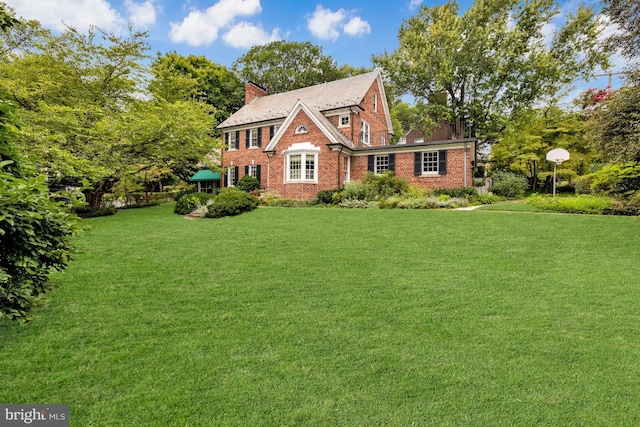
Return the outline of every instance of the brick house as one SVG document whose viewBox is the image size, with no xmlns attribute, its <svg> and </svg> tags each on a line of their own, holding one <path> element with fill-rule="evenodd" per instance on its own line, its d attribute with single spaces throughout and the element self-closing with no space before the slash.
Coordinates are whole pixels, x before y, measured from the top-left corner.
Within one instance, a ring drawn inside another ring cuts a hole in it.
<svg viewBox="0 0 640 427">
<path fill-rule="evenodd" d="M 380 72 L 373 72 L 279 94 L 269 95 L 261 88 L 249 82 L 245 87 L 245 106 L 219 125 L 226 147 L 222 152 L 223 186 L 233 186 L 243 175 L 251 175 L 259 180 L 262 189 L 278 192 L 284 198 L 313 199 L 319 191 L 339 188 L 349 181 L 362 179 L 368 171 L 379 173 L 390 170 L 410 183 L 429 188 L 452 188 L 472 185 L 472 172 L 476 150 L 476 140 L 455 132 L 437 132 L 427 141 L 389 145 L 393 134 L 389 111 Z"/>
</svg>

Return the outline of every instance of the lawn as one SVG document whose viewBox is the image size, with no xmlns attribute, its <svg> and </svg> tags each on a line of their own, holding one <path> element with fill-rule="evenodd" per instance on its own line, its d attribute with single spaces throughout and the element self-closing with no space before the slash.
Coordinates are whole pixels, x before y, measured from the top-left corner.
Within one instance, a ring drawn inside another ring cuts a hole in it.
<svg viewBox="0 0 640 427">
<path fill-rule="evenodd" d="M 237 217 L 207 220 L 189 220 L 171 213 L 171 204 L 87 220 L 92 229 L 76 239 L 82 252 L 66 271 L 52 278 L 59 285 L 29 325 L 0 324 L 0 403 L 69 403 L 72 426 L 369 426 L 486 425 L 495 426 L 640 425 L 640 221 L 636 218 L 487 211 L 306 209 L 263 208 Z"/>
</svg>

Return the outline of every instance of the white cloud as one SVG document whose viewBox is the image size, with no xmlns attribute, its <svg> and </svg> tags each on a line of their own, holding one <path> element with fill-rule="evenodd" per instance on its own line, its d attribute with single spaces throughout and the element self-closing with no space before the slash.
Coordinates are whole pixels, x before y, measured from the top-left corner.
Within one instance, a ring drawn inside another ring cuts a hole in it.
<svg viewBox="0 0 640 427">
<path fill-rule="evenodd" d="M 257 45 L 261 45 L 282 39 L 279 28 L 274 29 L 270 34 L 263 29 L 261 25 L 256 25 L 246 22 L 241 22 L 233 26 L 227 33 L 225 33 L 222 37 L 226 44 L 235 48 L 243 48 L 247 49 Z"/>
<path fill-rule="evenodd" d="M 327 40 L 336 40 L 340 34 L 339 30 L 342 26 L 343 22 L 346 18 L 346 13 L 344 9 L 333 12 L 329 9 L 324 9 L 321 5 L 317 5 L 316 9 L 310 19 L 308 19 L 308 28 L 312 34 L 320 39 Z"/>
<path fill-rule="evenodd" d="M 344 27 L 344 32 L 349 35 L 355 36 L 359 36 L 364 34 L 368 34 L 371 32 L 371 28 L 368 22 L 364 21 L 358 16 L 351 19 Z"/>
<path fill-rule="evenodd" d="M 27 19 L 37 20 L 45 27 L 60 31 L 65 29 L 64 23 L 85 32 L 92 24 L 104 30 L 118 30 L 124 23 L 122 16 L 105 0 L 61 0 L 53 1 L 31 0 L 12 0 L 9 5 L 15 9 L 17 15 Z"/>
<path fill-rule="evenodd" d="M 414 9 L 418 7 L 422 4 L 422 0 L 411 0 L 409 7 L 410 9 Z"/>
<path fill-rule="evenodd" d="M 319 39 L 335 41 L 340 35 L 341 29 L 346 34 L 356 36 L 370 33 L 371 29 L 367 21 L 362 20 L 359 16 L 354 16 L 345 24 L 350 15 L 345 9 L 340 9 L 334 12 L 330 9 L 326 9 L 321 5 L 317 5 L 316 9 L 312 15 L 307 20 L 307 27 L 312 34 Z"/>
<path fill-rule="evenodd" d="M 169 35 L 172 41 L 177 42 L 185 42 L 190 45 L 196 46 L 209 44 L 217 39 L 219 31 L 232 25 L 237 17 L 242 16 L 251 16 L 261 12 L 260 0 L 219 0 L 217 3 L 203 11 L 194 9 L 189 14 L 181 23 L 171 23 L 171 29 Z"/>
<path fill-rule="evenodd" d="M 143 3 L 138 3 L 131 0 L 125 0 L 124 5 L 129 15 L 128 19 L 134 26 L 139 27 L 146 28 L 156 22 L 157 14 L 156 7 L 153 0 L 147 0 Z"/>
</svg>

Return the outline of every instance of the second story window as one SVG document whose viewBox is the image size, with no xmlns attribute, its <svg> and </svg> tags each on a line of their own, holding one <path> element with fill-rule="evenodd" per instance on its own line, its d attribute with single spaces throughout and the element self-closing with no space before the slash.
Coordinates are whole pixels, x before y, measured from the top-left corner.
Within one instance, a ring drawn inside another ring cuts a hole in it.
<svg viewBox="0 0 640 427">
<path fill-rule="evenodd" d="M 373 111 L 377 113 L 378 109 L 378 94 L 374 92 L 373 101 Z"/>
<path fill-rule="evenodd" d="M 259 128 L 254 128 L 252 129 L 247 129 L 246 132 L 246 148 L 253 148 L 260 147 L 261 145 L 261 133 Z"/>
<path fill-rule="evenodd" d="M 370 127 L 368 123 L 364 121 L 362 121 L 362 125 L 360 135 L 360 140 L 362 144 L 366 145 L 370 145 Z"/>
<path fill-rule="evenodd" d="M 339 117 L 339 127 L 346 127 L 350 126 L 350 116 L 348 115 L 342 115 L 340 116 Z"/>
<path fill-rule="evenodd" d="M 233 132 L 227 132 L 226 135 L 226 141 L 227 149 L 231 150 L 233 149 L 237 149 L 238 147 L 238 136 L 239 132 L 235 132 L 231 131 Z"/>
</svg>

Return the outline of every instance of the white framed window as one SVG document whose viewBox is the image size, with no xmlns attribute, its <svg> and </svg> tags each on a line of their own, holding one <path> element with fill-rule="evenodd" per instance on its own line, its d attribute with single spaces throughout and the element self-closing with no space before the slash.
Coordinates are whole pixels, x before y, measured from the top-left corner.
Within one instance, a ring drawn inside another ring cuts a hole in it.
<svg viewBox="0 0 640 427">
<path fill-rule="evenodd" d="M 369 124 L 365 121 L 363 120 L 361 123 L 360 141 L 365 145 L 370 145 L 370 128 Z"/>
<path fill-rule="evenodd" d="M 380 141 L 380 145 L 383 146 L 387 145 L 386 144 L 386 138 L 383 136 L 382 136 Z"/>
<path fill-rule="evenodd" d="M 375 158 L 375 167 L 374 172 L 377 174 L 382 174 L 385 172 L 389 170 L 389 156 L 387 155 L 376 155 Z"/>
<path fill-rule="evenodd" d="M 340 115 L 339 118 L 339 127 L 341 128 L 350 126 L 350 115 Z"/>
<path fill-rule="evenodd" d="M 259 146 L 259 140 L 258 133 L 259 129 L 258 128 L 254 128 L 250 130 L 249 147 L 250 148 L 260 147 Z"/>
<path fill-rule="evenodd" d="M 237 145 L 237 136 L 236 132 L 227 132 L 226 136 L 227 138 L 227 142 L 226 140 L 227 145 L 227 149 L 231 150 L 236 149 Z"/>
<path fill-rule="evenodd" d="M 236 172 L 237 168 L 232 166 L 227 169 L 227 186 L 230 187 L 234 187 L 237 181 Z"/>
<path fill-rule="evenodd" d="M 298 134 L 307 133 L 308 131 L 308 129 L 306 125 L 301 125 L 297 126 L 295 133 Z"/>
<path fill-rule="evenodd" d="M 258 165 L 248 165 L 248 170 L 247 168 L 248 173 L 247 174 L 252 177 L 258 179 Z"/>
<path fill-rule="evenodd" d="M 422 172 L 425 173 L 438 173 L 439 154 L 437 151 L 423 153 Z"/>
<path fill-rule="evenodd" d="M 343 160 L 343 183 L 347 184 L 350 180 L 350 157 L 345 156 Z"/>
<path fill-rule="evenodd" d="M 373 97 L 373 111 L 377 113 L 378 109 L 378 95 L 375 91 Z"/>
<path fill-rule="evenodd" d="M 307 142 L 305 143 L 293 144 L 290 149 L 284 152 L 285 158 L 285 183 L 317 183 L 318 177 L 318 155 L 320 149 Z"/>
</svg>

